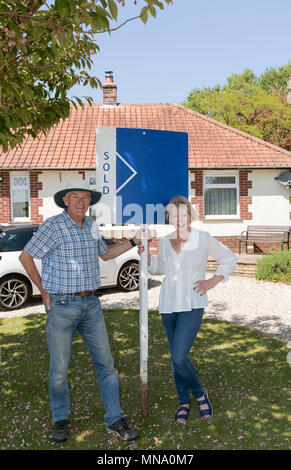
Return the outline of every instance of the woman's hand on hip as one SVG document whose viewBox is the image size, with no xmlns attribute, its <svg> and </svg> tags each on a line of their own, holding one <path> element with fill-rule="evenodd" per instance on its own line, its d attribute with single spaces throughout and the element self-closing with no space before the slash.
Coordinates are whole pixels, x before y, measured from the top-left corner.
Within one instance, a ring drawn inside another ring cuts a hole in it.
<svg viewBox="0 0 291 470">
<path fill-rule="evenodd" d="M 219 275 L 219 276 L 216 275 L 211 278 L 204 280 L 200 280 L 195 282 L 193 288 L 194 291 L 201 294 L 200 295 L 200 296 L 205 295 L 207 291 L 211 289 L 217 285 L 223 278 L 224 277 Z"/>
</svg>

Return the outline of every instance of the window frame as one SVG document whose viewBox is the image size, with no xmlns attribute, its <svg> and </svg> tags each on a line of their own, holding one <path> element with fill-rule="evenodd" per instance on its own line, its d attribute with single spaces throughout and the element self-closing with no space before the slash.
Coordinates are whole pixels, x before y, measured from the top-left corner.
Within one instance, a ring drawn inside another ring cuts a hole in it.
<svg viewBox="0 0 291 470">
<path fill-rule="evenodd" d="M 10 174 L 10 203 L 11 217 L 11 221 L 16 222 L 27 222 L 31 221 L 31 213 L 30 192 L 30 177 L 29 172 L 18 172 L 16 173 L 14 172 Z M 14 188 L 13 179 L 15 177 L 23 177 L 27 178 L 28 186 L 27 185 L 28 193 L 28 217 L 16 217 L 14 216 L 13 207 L 13 192 Z"/>
<path fill-rule="evenodd" d="M 96 173 L 94 174 L 88 174 L 86 175 L 86 179 L 88 183 L 90 189 L 95 190 L 96 190 Z M 86 214 L 88 216 L 92 218 L 96 221 L 96 207 L 94 206 L 89 206 L 88 210 Z M 91 178 L 95 179 L 95 182 L 92 182 Z"/>
<path fill-rule="evenodd" d="M 224 219 L 240 219 L 240 203 L 239 180 L 239 176 L 236 172 L 231 172 L 215 173 L 207 172 L 203 174 L 203 217 L 205 220 L 210 219 L 215 219 L 219 220 Z M 205 199 L 205 190 L 210 188 L 215 189 L 219 188 L 223 189 L 224 188 L 235 188 L 237 191 L 237 205 L 236 210 L 237 208 L 236 214 L 228 214 L 230 215 L 223 214 L 219 215 L 209 214 L 205 215 L 205 206 L 206 208 Z M 215 184 L 206 183 L 206 177 L 235 177 L 235 183 Z"/>
</svg>

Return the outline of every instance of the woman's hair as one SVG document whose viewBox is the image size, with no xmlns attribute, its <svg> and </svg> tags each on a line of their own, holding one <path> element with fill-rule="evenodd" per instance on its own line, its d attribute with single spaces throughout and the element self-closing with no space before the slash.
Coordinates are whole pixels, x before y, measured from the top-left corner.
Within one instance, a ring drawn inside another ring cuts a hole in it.
<svg viewBox="0 0 291 470">
<path fill-rule="evenodd" d="M 193 206 L 188 199 L 183 196 L 177 196 L 173 198 L 172 198 L 167 206 L 166 219 L 167 223 L 169 220 L 169 209 L 174 206 L 178 210 L 180 206 L 187 206 L 187 211 L 191 218 L 191 222 L 193 222 L 196 218 L 196 212 Z"/>
</svg>

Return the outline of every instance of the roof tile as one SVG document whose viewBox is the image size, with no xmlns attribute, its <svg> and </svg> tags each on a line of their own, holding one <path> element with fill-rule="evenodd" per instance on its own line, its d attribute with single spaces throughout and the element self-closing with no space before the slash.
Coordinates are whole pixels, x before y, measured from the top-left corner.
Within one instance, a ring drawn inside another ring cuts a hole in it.
<svg viewBox="0 0 291 470">
<path fill-rule="evenodd" d="M 4 169 L 21 168 L 95 168 L 96 152 L 96 126 L 103 126 L 138 128 L 145 128 L 188 132 L 189 141 L 189 167 L 198 167 L 202 168 L 211 167 L 291 167 L 291 153 L 281 148 L 214 120 L 175 103 L 120 104 L 116 107 L 105 107 L 101 104 L 95 103 L 91 106 L 85 105 L 83 111 L 81 107 L 76 108 L 72 107 L 69 118 L 61 122 L 45 135 L 40 135 L 35 141 L 29 136 L 20 148 L 12 150 L 6 153 L 0 151 L 0 167 Z"/>
</svg>

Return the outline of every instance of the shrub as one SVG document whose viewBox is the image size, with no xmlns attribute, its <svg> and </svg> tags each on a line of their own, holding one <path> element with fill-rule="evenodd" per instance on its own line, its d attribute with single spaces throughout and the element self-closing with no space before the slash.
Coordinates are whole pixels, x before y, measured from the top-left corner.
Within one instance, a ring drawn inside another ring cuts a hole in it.
<svg viewBox="0 0 291 470">
<path fill-rule="evenodd" d="M 286 283 L 291 284 L 291 251 L 285 251 L 281 252 L 273 252 L 269 253 L 257 262 L 257 269 L 255 273 L 255 278 L 262 280 L 267 280 L 275 282 L 281 281 Z"/>
</svg>

